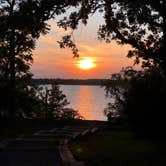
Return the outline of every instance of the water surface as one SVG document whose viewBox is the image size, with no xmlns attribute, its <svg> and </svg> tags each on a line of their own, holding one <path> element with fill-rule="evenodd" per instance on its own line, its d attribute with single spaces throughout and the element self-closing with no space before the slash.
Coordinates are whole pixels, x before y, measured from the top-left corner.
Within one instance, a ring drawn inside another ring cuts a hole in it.
<svg viewBox="0 0 166 166">
<path fill-rule="evenodd" d="M 109 99 L 105 97 L 105 93 L 104 88 L 102 88 L 99 86 L 93 86 L 75 85 L 60 85 L 60 88 L 66 96 L 68 100 L 71 103 L 66 107 L 72 108 L 78 110 L 81 115 L 87 120 L 106 120 L 106 116 L 104 115 L 103 111 L 107 104 L 109 100 Z M 50 87 L 50 85 L 47 85 L 47 87 Z"/>
<path fill-rule="evenodd" d="M 109 100 L 105 97 L 105 94 L 104 89 L 99 86 L 89 86 L 71 85 L 61 85 L 61 88 L 69 101 L 70 101 L 70 103 L 69 107 L 70 107 L 80 111 L 79 112 L 85 119 L 90 120 L 106 120 L 106 118 L 103 112 L 104 109 Z"/>
</svg>

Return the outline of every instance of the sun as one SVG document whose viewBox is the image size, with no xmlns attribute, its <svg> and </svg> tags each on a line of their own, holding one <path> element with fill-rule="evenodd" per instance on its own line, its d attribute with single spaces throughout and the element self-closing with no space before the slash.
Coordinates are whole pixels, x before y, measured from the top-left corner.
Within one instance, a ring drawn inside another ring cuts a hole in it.
<svg viewBox="0 0 166 166">
<path fill-rule="evenodd" d="M 93 59 L 87 58 L 85 59 L 80 60 L 78 64 L 77 65 L 80 69 L 87 70 L 91 69 L 95 67 L 96 67 L 96 65 Z"/>
</svg>

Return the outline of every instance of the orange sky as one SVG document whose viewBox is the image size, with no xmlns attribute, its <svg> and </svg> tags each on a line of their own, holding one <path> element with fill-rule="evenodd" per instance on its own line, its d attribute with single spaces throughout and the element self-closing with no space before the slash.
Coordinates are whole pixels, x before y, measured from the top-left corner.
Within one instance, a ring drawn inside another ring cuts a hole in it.
<svg viewBox="0 0 166 166">
<path fill-rule="evenodd" d="M 123 67 L 128 66 L 133 64 L 133 60 L 126 58 L 127 53 L 130 48 L 129 46 L 123 46 L 117 45 L 114 41 L 109 44 L 104 43 L 97 40 L 97 28 L 100 23 L 101 16 L 97 15 L 91 18 L 86 28 L 80 25 L 78 30 L 74 34 L 74 39 L 77 44 L 79 50 L 80 58 L 74 60 L 72 53 L 70 49 L 60 49 L 58 46 L 57 41 L 61 39 L 61 38 L 66 32 L 62 29 L 57 27 L 53 20 L 48 23 L 51 24 L 51 29 L 50 33 L 45 36 L 41 36 L 37 44 L 37 48 L 34 52 L 34 63 L 32 67 L 32 72 L 34 75 L 34 77 L 41 78 L 77 78 L 81 79 L 94 78 L 109 78 L 111 74 L 119 71 Z M 78 61 L 85 58 L 85 57 L 89 57 L 93 59 L 97 67 L 87 70 L 83 70 L 77 67 Z"/>
</svg>

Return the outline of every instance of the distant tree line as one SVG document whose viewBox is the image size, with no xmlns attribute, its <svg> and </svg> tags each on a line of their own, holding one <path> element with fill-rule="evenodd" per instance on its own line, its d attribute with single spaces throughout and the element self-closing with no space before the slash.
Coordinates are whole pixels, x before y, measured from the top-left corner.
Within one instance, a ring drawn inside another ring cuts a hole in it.
<svg viewBox="0 0 166 166">
<path fill-rule="evenodd" d="M 108 80 L 106 79 L 32 79 L 32 81 L 35 85 L 39 85 L 52 84 L 55 80 L 58 84 L 65 85 L 97 85 L 102 86 L 100 85 L 105 85 Z"/>
</svg>

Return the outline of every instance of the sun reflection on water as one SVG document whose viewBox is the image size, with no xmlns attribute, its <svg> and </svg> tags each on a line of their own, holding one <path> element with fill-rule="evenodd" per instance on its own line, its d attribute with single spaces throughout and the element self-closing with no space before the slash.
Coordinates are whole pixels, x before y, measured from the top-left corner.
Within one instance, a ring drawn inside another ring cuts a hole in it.
<svg viewBox="0 0 166 166">
<path fill-rule="evenodd" d="M 70 85 L 61 85 L 61 88 L 66 95 L 70 103 L 69 107 L 70 107 L 80 111 L 78 112 L 87 120 L 106 120 L 106 118 L 104 115 L 103 111 L 107 104 L 109 100 L 105 97 L 105 94 L 104 89 L 99 86 L 88 86 Z"/>
</svg>

